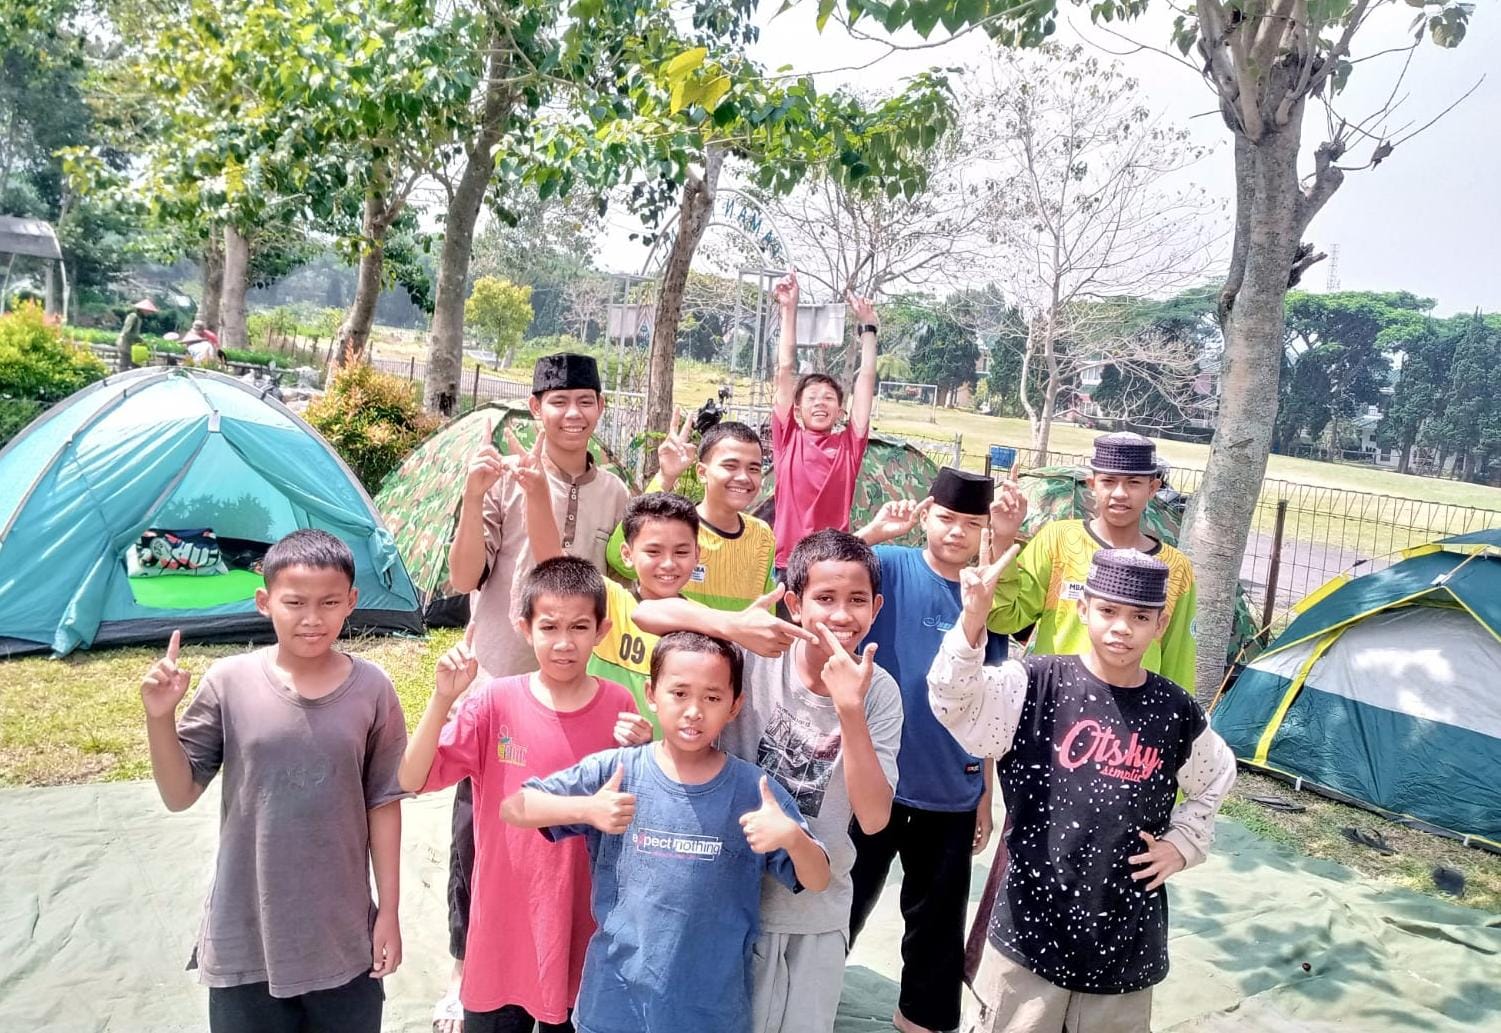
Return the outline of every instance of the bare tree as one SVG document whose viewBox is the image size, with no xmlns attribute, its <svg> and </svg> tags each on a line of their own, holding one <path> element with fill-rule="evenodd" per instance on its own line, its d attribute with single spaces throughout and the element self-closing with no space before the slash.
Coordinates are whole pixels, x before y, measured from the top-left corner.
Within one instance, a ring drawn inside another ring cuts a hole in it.
<svg viewBox="0 0 1501 1033">
<path fill-rule="evenodd" d="M 872 298 L 892 290 L 913 291 L 968 281 L 982 269 L 991 255 L 989 235 L 997 201 L 997 184 L 980 153 L 985 113 L 970 107 L 955 130 L 944 136 L 932 153 L 927 187 L 909 196 L 894 188 L 877 195 L 862 195 L 826 176 L 816 177 L 785 198 L 765 198 L 765 202 L 781 230 L 801 276 L 822 288 L 832 300 L 843 298 L 848 291 Z M 840 373 L 846 383 L 852 381 L 859 348 L 846 348 Z"/>
<path fill-rule="evenodd" d="M 1019 390 L 1041 461 L 1045 458 L 1060 396 L 1088 364 L 1148 366 L 1182 360 L 1161 341 L 1129 331 L 1127 324 L 1103 325 L 1102 320 L 1125 317 L 1118 307 L 1087 304 L 1098 299 L 1149 296 L 1201 279 L 1213 257 L 1215 204 L 1195 186 L 1172 187 L 1170 180 L 1204 156 L 1181 129 L 1163 124 L 1138 100 L 1137 84 L 1114 65 L 1071 48 L 1048 45 L 1034 52 L 1007 52 L 998 57 L 990 83 L 975 100 L 984 137 L 982 156 L 1002 170 L 993 226 L 998 283 L 1027 318 L 1029 330 Z M 1032 369 L 1042 365 L 1040 397 L 1034 397 Z"/>
</svg>

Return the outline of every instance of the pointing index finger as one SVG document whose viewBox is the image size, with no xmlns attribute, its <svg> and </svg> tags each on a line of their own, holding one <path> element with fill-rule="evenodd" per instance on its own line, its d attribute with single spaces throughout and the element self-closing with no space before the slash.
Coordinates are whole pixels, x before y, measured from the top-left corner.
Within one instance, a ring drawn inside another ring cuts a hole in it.
<svg viewBox="0 0 1501 1033">
<path fill-rule="evenodd" d="M 179 658 L 181 641 L 181 633 L 180 629 L 175 629 L 171 634 L 167 648 L 166 655 L 166 660 L 171 663 L 175 664 Z"/>
<path fill-rule="evenodd" d="M 525 449 L 519 439 L 510 425 L 506 424 L 504 428 L 504 432 L 510 454 L 518 456 L 525 454 Z"/>
</svg>

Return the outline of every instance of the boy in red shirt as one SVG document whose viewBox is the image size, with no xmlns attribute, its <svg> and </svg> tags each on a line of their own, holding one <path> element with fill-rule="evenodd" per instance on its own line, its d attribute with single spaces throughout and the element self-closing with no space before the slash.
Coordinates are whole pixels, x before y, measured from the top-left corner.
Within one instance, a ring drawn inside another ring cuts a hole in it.
<svg viewBox="0 0 1501 1033">
<path fill-rule="evenodd" d="M 585 672 L 592 648 L 608 633 L 603 577 L 587 560 L 563 555 L 541 563 L 526 576 L 520 592 L 518 629 L 534 650 L 538 672 L 491 680 L 466 697 L 451 721 L 447 713 L 479 673 L 472 645 L 473 630 L 438 662 L 435 691 L 410 741 L 399 774 L 406 791 L 434 792 L 467 778 L 472 780 L 476 849 L 471 908 L 460 997 L 466 1033 L 529 1033 L 538 1022 L 543 1033 L 572 1033 L 571 1010 L 578 993 L 587 944 L 592 934 L 588 856 L 581 840 L 556 843 L 503 822 L 500 804 L 530 779 L 546 777 L 598 751 L 639 741 L 616 723 L 637 708 L 627 688 Z"/>
<path fill-rule="evenodd" d="M 797 314 L 800 290 L 794 269 L 774 287 L 773 296 L 782 313 L 772 426 L 773 432 L 776 568 L 783 571 L 793 549 L 807 534 L 826 529 L 847 531 L 856 479 L 867 447 L 876 382 L 877 318 L 872 302 L 850 294 L 847 299 L 856 318 L 862 357 L 845 427 L 834 429 L 845 416 L 843 389 L 835 378 L 816 372 L 797 377 Z"/>
</svg>

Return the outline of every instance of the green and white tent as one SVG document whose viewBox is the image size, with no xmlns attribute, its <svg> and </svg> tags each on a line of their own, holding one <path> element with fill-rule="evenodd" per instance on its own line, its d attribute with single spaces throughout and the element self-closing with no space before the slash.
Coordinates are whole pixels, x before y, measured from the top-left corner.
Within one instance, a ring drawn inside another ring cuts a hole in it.
<svg viewBox="0 0 1501 1033">
<path fill-rule="evenodd" d="M 1501 574 L 1501 528 L 1450 538 L 1409 551 L 1395 566 L 1350 580 L 1337 580 L 1306 599 L 1293 623 L 1243 672 L 1214 709 L 1212 723 L 1246 765 L 1300 782 L 1302 787 L 1374 809 L 1394 819 L 1501 850 Z"/>
<path fill-rule="evenodd" d="M 272 628 L 254 606 L 258 559 L 278 539 L 298 528 L 321 528 L 341 538 L 354 552 L 359 600 L 348 630 L 421 631 L 416 594 L 391 538 L 359 482 L 327 442 L 285 406 L 244 382 L 212 371 L 154 367 L 134 370 L 91 384 L 50 409 L 0 451 L 0 655 L 51 650 L 60 656 L 79 648 L 166 640 L 176 627 L 190 640 L 268 639 Z M 184 533 L 213 531 L 220 557 L 195 575 L 144 576 L 127 563 L 147 530 Z"/>
</svg>

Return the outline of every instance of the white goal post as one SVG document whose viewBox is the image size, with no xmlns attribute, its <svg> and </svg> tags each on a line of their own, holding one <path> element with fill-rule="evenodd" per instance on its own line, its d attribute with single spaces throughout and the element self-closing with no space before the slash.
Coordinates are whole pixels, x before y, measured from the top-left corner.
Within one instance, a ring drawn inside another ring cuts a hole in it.
<svg viewBox="0 0 1501 1033">
<path fill-rule="evenodd" d="M 876 394 L 876 411 L 878 415 L 882 402 L 905 404 L 928 408 L 928 422 L 936 422 L 937 385 L 910 382 L 884 380 L 878 382 Z"/>
</svg>

